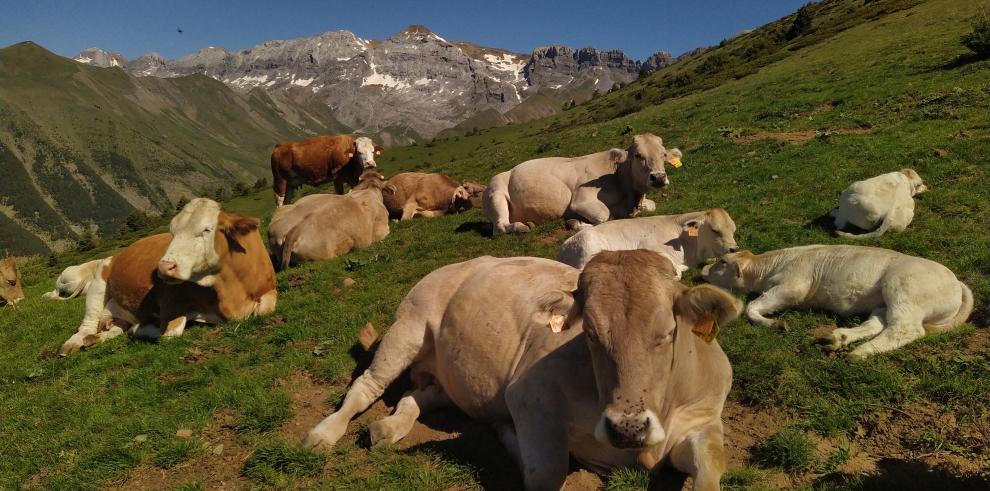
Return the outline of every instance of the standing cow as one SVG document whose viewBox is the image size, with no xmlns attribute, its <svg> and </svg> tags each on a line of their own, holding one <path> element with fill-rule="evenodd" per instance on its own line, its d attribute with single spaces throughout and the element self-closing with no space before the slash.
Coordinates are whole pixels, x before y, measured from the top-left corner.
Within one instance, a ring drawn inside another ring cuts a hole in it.
<svg viewBox="0 0 990 491">
<path fill-rule="evenodd" d="M 0 292 L 0 305 L 14 305 L 24 298 L 21 281 L 21 276 L 16 263 L 13 258 L 0 259 Z"/>
<path fill-rule="evenodd" d="M 363 174 L 358 185 L 346 195 L 315 194 L 304 197 L 294 204 L 278 208 L 273 215 L 268 231 L 269 245 L 282 269 L 288 268 L 290 264 L 299 262 L 325 260 L 344 254 L 353 249 L 366 247 L 388 235 L 389 231 L 388 213 L 382 202 L 382 189 L 385 185 L 384 176 L 376 172 L 370 171 Z"/>
<path fill-rule="evenodd" d="M 548 259 L 483 257 L 437 269 L 418 283 L 399 306 L 394 323 L 382 341 L 369 369 L 354 381 L 339 409 L 308 433 L 306 446 L 332 446 L 345 432 L 350 419 L 370 406 L 407 367 L 418 387 L 399 400 L 394 413 L 370 426 L 371 441 L 397 442 L 407 434 L 422 411 L 451 403 L 472 417 L 491 423 L 520 469 L 527 489 L 558 489 L 564 484 L 571 456 L 599 473 L 618 467 L 658 468 L 664 461 L 693 476 L 695 490 L 717 490 L 725 467 L 721 413 L 733 379 L 729 361 L 714 337 L 717 327 L 737 317 L 742 304 L 726 292 L 708 285 L 689 288 L 673 279 L 673 265 L 653 251 L 601 252 L 581 271 Z"/>
<path fill-rule="evenodd" d="M 665 148 L 661 139 L 653 134 L 635 135 L 628 150 L 615 149 L 579 157 L 554 157 L 529 160 L 493 177 L 490 181 L 483 198 L 484 213 L 493 226 L 493 234 L 529 232 L 529 223 L 538 224 L 559 218 L 570 219 L 576 227 L 598 224 L 612 219 L 633 216 L 638 210 L 654 210 L 656 204 L 644 197 L 650 187 L 661 187 L 670 183 L 663 164 L 675 160 L 673 151 Z"/>
<path fill-rule="evenodd" d="M 155 339 L 182 335 L 187 321 L 216 323 L 270 313 L 274 310 L 277 299 L 275 272 L 258 231 L 259 219 L 221 211 L 220 204 L 205 198 L 191 200 L 171 221 L 169 232 L 140 239 L 110 258 L 102 260 L 95 270 L 86 297 L 86 313 L 77 333 L 64 343 L 58 354 L 64 356 L 127 332 L 140 338 Z"/>
<path fill-rule="evenodd" d="M 353 187 L 357 185 L 359 177 L 364 170 L 376 167 L 374 157 L 381 154 L 383 148 L 375 145 L 369 137 L 360 137 L 353 135 L 337 135 L 333 136 L 319 136 L 296 142 L 278 142 L 271 155 L 271 163 L 276 206 L 280 206 L 291 201 L 294 190 L 303 184 L 308 184 L 316 186 L 332 180 L 337 194 L 343 194 L 344 182 Z"/>
<path fill-rule="evenodd" d="M 468 182 L 461 184 L 445 175 L 437 173 L 406 172 L 398 174 L 389 179 L 383 191 L 384 204 L 392 216 L 407 220 L 416 216 L 433 217 L 441 216 L 451 213 L 460 213 L 480 203 L 481 196 L 485 188 L 479 184 Z"/>
<path fill-rule="evenodd" d="M 737 251 L 738 247 L 734 239 L 735 223 L 724 209 L 715 208 L 707 210 L 676 215 L 666 215 L 611 221 L 580 231 L 562 244 L 557 260 L 580 269 L 595 255 L 602 251 L 645 249 L 656 251 L 669 258 L 678 270 L 678 275 L 689 268 L 699 266 L 709 259 L 720 257 L 724 254 Z"/>
</svg>

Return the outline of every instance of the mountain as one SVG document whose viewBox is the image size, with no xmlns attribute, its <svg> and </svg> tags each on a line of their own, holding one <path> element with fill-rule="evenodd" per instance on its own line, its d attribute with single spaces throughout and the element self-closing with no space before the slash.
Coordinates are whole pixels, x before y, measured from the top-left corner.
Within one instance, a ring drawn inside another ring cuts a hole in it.
<svg viewBox="0 0 990 491">
<path fill-rule="evenodd" d="M 291 99 L 301 92 L 316 96 L 331 108 L 337 120 L 354 130 L 380 136 L 386 145 L 419 142 L 475 117 L 490 121 L 518 121 L 559 112 L 564 101 L 589 99 L 594 91 L 604 92 L 635 80 L 645 65 L 652 71 L 671 62 L 669 53 L 654 54 L 646 63 L 631 59 L 619 50 L 599 51 L 593 48 L 574 49 L 560 45 L 538 48 L 528 55 L 461 42 L 450 42 L 423 26 L 412 25 L 385 40 L 365 40 L 345 30 L 292 40 L 273 40 L 238 52 L 212 46 L 172 61 L 152 53 L 125 63 L 126 72 L 139 77 L 172 77 L 194 74 L 207 75 L 241 92 L 260 88 L 273 93 L 288 92 Z M 532 98 L 534 107 L 507 114 Z"/>
<path fill-rule="evenodd" d="M 0 214 L 0 249 L 18 254 L 47 252 L 75 242 L 87 230 L 103 235 L 114 233 L 135 209 L 152 214 L 171 213 L 180 198 L 211 193 L 219 187 L 230 189 L 237 183 L 251 183 L 269 174 L 268 158 L 273 141 L 346 131 L 327 106 L 310 95 L 258 90 L 234 91 L 220 82 L 199 74 L 172 78 L 132 77 L 116 66 L 109 68 L 116 59 L 112 53 L 87 50 L 89 62 L 80 63 L 54 54 L 33 43 L 27 42 L 0 49 Z"/>
<path fill-rule="evenodd" d="M 115 67 L 119 66 L 124 67 L 126 60 L 123 55 L 115 52 L 109 52 L 95 47 L 84 50 L 71 59 L 78 62 L 88 64 L 102 68 Z"/>
</svg>

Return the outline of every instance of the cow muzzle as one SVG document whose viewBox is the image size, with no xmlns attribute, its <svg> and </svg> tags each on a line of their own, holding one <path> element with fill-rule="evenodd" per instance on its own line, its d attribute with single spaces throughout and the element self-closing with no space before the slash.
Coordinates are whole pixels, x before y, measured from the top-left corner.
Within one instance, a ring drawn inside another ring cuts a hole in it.
<svg viewBox="0 0 990 491">
<path fill-rule="evenodd" d="M 669 180 L 665 172 L 655 172 L 650 174 L 650 185 L 657 188 L 662 187 L 669 185 Z"/>
<path fill-rule="evenodd" d="M 160 279 L 161 279 L 167 283 L 177 283 L 181 282 L 179 267 L 177 262 L 169 260 L 161 260 L 158 264 L 157 272 Z"/>
<path fill-rule="evenodd" d="M 376 164 L 373 160 L 363 161 L 363 168 L 367 170 L 367 169 L 371 169 L 376 168 Z"/>
<path fill-rule="evenodd" d="M 633 414 L 618 413 L 610 409 L 603 413 L 595 430 L 595 437 L 600 441 L 616 448 L 627 449 L 646 448 L 657 444 L 664 440 L 666 435 L 655 414 L 648 410 Z"/>
</svg>

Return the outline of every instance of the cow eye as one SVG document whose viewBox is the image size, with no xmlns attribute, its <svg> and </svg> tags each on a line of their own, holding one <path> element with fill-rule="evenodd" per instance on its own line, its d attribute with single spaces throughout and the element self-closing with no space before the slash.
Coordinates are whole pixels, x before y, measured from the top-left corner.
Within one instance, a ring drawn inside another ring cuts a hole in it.
<svg viewBox="0 0 990 491">
<path fill-rule="evenodd" d="M 6 280 L 8 281 L 6 282 L 11 286 L 15 286 L 17 282 L 17 280 L 15 279 Z"/>
<path fill-rule="evenodd" d="M 667 344 L 671 342 L 673 338 L 674 334 L 674 332 L 672 331 L 666 335 L 659 338 L 656 343 L 657 347 L 659 347 Z"/>
</svg>

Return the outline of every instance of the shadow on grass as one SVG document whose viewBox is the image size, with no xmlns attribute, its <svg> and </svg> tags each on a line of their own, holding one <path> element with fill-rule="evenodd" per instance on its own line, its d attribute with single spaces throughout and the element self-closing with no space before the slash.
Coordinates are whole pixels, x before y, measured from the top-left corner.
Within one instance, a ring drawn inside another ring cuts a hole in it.
<svg viewBox="0 0 990 491">
<path fill-rule="evenodd" d="M 473 222 L 465 222 L 461 224 L 455 229 L 455 233 L 459 233 L 472 232 L 485 237 L 492 237 L 493 233 L 492 225 L 486 221 L 477 221 Z"/>
<path fill-rule="evenodd" d="M 972 53 L 971 53 L 961 55 L 950 61 L 944 64 L 935 66 L 927 71 L 932 72 L 938 70 L 951 70 L 965 66 L 977 62 L 986 60 L 988 58 Z"/>
<path fill-rule="evenodd" d="M 921 462 L 908 461 L 888 458 L 880 461 L 877 465 L 877 473 L 867 476 L 856 476 L 844 474 L 834 474 L 822 477 L 816 483 L 816 489 L 822 485 L 835 485 L 842 489 L 852 489 L 864 491 L 880 491 L 892 490 L 907 491 L 936 490 L 940 489 L 957 491 L 980 490 L 990 489 L 990 479 L 981 477 L 967 477 L 955 475 L 945 471 L 933 469 Z"/>
</svg>

